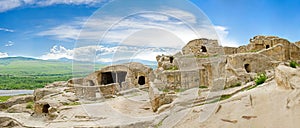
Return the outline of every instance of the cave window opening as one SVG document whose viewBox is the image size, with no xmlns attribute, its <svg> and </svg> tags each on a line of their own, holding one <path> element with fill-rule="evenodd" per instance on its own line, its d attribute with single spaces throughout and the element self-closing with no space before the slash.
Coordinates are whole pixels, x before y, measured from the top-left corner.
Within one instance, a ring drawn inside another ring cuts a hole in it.
<svg viewBox="0 0 300 128">
<path fill-rule="evenodd" d="M 170 63 L 173 63 L 174 59 L 174 57 L 170 57 Z"/>
<path fill-rule="evenodd" d="M 245 64 L 244 67 L 247 73 L 250 73 L 251 71 L 250 64 Z"/>
<path fill-rule="evenodd" d="M 105 72 L 101 74 L 102 78 L 101 84 L 104 85 L 115 83 L 115 77 L 116 77 L 115 73 L 111 72 Z"/>
<path fill-rule="evenodd" d="M 270 45 L 266 45 L 266 49 L 270 48 Z"/>
<path fill-rule="evenodd" d="M 49 104 L 47 104 L 43 105 L 42 113 L 43 112 L 44 113 L 48 113 L 49 111 L 47 110 L 51 107 L 50 106 Z"/>
<path fill-rule="evenodd" d="M 201 46 L 201 52 L 207 52 L 207 50 L 205 46 Z"/>
<path fill-rule="evenodd" d="M 144 76 L 140 76 L 138 79 L 138 84 L 140 85 L 144 85 L 145 83 L 145 77 Z"/>
</svg>

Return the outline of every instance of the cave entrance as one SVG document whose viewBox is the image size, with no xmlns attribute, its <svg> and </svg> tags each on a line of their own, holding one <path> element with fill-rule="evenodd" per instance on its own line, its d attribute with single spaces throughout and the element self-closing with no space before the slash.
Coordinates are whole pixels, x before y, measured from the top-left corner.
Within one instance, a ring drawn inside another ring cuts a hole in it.
<svg viewBox="0 0 300 128">
<path fill-rule="evenodd" d="M 250 64 L 245 64 L 244 67 L 247 73 L 250 73 L 251 71 L 251 69 Z"/>
<path fill-rule="evenodd" d="M 173 63 L 174 59 L 174 57 L 170 57 L 170 63 Z"/>
<path fill-rule="evenodd" d="M 47 110 L 51 107 L 50 106 L 49 104 L 45 104 L 44 106 L 43 104 L 42 112 L 44 113 L 48 113 L 49 111 Z"/>
<path fill-rule="evenodd" d="M 201 46 L 201 52 L 207 52 L 207 48 L 205 46 Z"/>
<path fill-rule="evenodd" d="M 109 84 L 114 83 L 115 77 L 116 76 L 115 73 L 111 72 L 104 72 L 102 73 L 101 74 L 102 78 L 101 79 L 101 83 L 102 85 L 106 85 Z"/>
<path fill-rule="evenodd" d="M 270 45 L 266 45 L 266 49 L 270 48 Z"/>
<path fill-rule="evenodd" d="M 119 84 L 121 88 L 122 86 L 122 81 L 123 83 L 126 79 L 127 72 L 121 71 L 117 72 L 116 71 L 116 76 L 117 80 L 116 80 Z"/>
<path fill-rule="evenodd" d="M 138 84 L 140 85 L 144 85 L 145 83 L 145 76 L 140 76 L 138 79 Z"/>
</svg>

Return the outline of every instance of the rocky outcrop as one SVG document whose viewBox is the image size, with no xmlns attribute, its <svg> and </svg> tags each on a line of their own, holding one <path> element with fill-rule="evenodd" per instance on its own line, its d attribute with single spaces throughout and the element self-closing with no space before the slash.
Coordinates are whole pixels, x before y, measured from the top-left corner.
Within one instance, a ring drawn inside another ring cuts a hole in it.
<svg viewBox="0 0 300 128">
<path fill-rule="evenodd" d="M 7 112 L 12 113 L 27 113 L 31 114 L 33 111 L 33 105 L 32 107 L 33 103 L 34 102 L 31 102 L 23 104 L 18 104 L 14 105 L 6 110 Z"/>
<path fill-rule="evenodd" d="M 295 43 L 299 48 L 300 46 L 300 41 L 296 42 Z"/>
<path fill-rule="evenodd" d="M 152 108 L 153 112 L 156 112 L 160 106 L 165 105 L 163 104 L 168 104 L 172 102 L 174 97 L 173 97 L 162 92 L 157 89 L 159 88 L 156 88 L 155 84 L 151 83 L 150 84 L 149 91 L 149 95 L 150 101 Z"/>
<path fill-rule="evenodd" d="M 63 81 L 56 81 L 58 82 L 54 82 L 46 85 L 45 88 L 49 88 L 60 87 L 67 86 L 67 82 Z"/>
<path fill-rule="evenodd" d="M 34 101 L 37 101 L 41 99 L 45 96 L 56 93 L 59 93 L 60 91 L 54 88 L 42 88 L 34 90 L 34 94 L 33 92 L 34 97 Z"/>
<path fill-rule="evenodd" d="M 73 78 L 67 81 L 67 83 L 68 86 L 74 86 L 75 84 L 79 85 L 83 85 L 84 78 Z"/>
<path fill-rule="evenodd" d="M 33 101 L 33 96 L 31 95 L 26 95 L 22 96 L 16 96 L 9 99 L 5 102 L 1 103 L 0 104 L 0 110 L 5 109 L 17 104 L 21 104 L 31 102 Z"/>
<path fill-rule="evenodd" d="M 7 117 L 0 117 L 0 127 L 5 128 L 20 127 L 22 127 L 22 125 L 17 121 L 11 118 Z"/>
<path fill-rule="evenodd" d="M 300 70 L 298 67 L 297 69 L 293 68 L 283 65 L 279 65 L 275 70 L 275 78 L 277 85 L 286 89 L 300 89 L 300 84 L 299 86 L 300 80 Z"/>
</svg>

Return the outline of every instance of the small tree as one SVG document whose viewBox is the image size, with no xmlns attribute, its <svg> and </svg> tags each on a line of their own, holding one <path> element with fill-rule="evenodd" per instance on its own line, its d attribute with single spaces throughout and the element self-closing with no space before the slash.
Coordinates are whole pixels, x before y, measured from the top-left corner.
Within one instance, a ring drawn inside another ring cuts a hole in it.
<svg viewBox="0 0 300 128">
<path fill-rule="evenodd" d="M 290 67 L 295 68 L 300 65 L 295 61 L 291 61 L 290 63 Z"/>
</svg>

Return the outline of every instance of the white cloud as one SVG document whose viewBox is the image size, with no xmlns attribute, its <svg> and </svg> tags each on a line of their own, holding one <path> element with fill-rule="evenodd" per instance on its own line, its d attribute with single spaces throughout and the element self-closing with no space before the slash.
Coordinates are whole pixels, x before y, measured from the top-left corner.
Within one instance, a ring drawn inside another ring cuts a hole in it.
<svg viewBox="0 0 300 128">
<path fill-rule="evenodd" d="M 69 4 L 78 5 L 82 4 L 89 5 L 94 5 L 103 1 L 104 0 L 45 0 L 43 1 L 37 1 L 36 4 L 42 6 L 47 6 L 55 4 Z"/>
<path fill-rule="evenodd" d="M 65 25 L 60 25 L 62 26 L 55 27 L 45 31 L 38 33 L 39 36 L 52 36 L 56 38 L 56 39 L 65 40 L 76 40 L 80 32 L 80 28 L 77 27 L 79 26 L 72 26 L 74 25 L 69 26 Z"/>
<path fill-rule="evenodd" d="M 180 10 L 172 9 L 168 9 L 166 10 L 162 10 L 163 13 L 155 13 L 147 12 L 140 14 L 133 15 L 125 18 L 108 16 L 99 18 L 90 18 L 85 24 L 84 20 L 80 19 L 70 23 L 51 28 L 42 32 L 38 33 L 38 35 L 45 36 L 50 36 L 54 37 L 59 40 L 64 39 L 71 39 L 75 40 L 79 37 L 79 40 L 89 40 L 89 42 L 97 42 L 102 39 L 102 35 L 106 34 L 102 41 L 107 42 L 120 42 L 124 45 L 141 46 L 149 45 L 147 47 L 169 47 L 176 48 L 180 49 L 183 45 L 191 40 L 198 38 L 205 38 L 216 39 L 216 34 L 213 27 L 208 25 L 209 24 L 203 23 L 203 28 L 193 28 L 193 29 L 182 21 L 183 19 L 192 23 L 196 23 L 197 18 L 191 13 Z M 136 41 L 132 40 L 128 42 L 123 42 L 129 37 L 133 35 L 140 35 L 135 37 Z M 155 29 L 158 31 L 151 31 L 145 32 L 146 29 Z M 84 25 L 82 32 L 80 27 Z M 178 17 L 169 17 L 174 15 Z M 165 36 L 169 36 L 165 38 Z"/>
<path fill-rule="evenodd" d="M 5 28 L 0 28 L 0 31 L 10 32 L 14 32 L 14 30 Z M 1 5 L 1 0 L 0 2 L 0 7 Z M 1 11 L 1 6 L 0 8 L 0 13 Z"/>
<path fill-rule="evenodd" d="M 53 60 L 62 58 L 73 59 L 73 50 L 67 49 L 62 46 L 55 46 L 57 45 L 53 46 L 50 50 L 50 52 L 45 55 L 41 56 L 40 59 L 46 60 L 50 60 L 54 59 Z"/>
<path fill-rule="evenodd" d="M 213 26 L 215 27 L 215 31 L 216 31 L 219 37 L 220 43 L 222 46 L 238 47 L 239 45 L 240 44 L 236 41 L 228 38 L 228 34 L 229 34 L 228 28 L 227 28 L 223 26 Z"/>
<path fill-rule="evenodd" d="M 168 16 L 160 15 L 155 15 L 147 14 L 143 14 L 139 16 L 149 19 L 152 19 L 156 21 L 168 21 L 169 19 L 169 17 Z"/>
<path fill-rule="evenodd" d="M 72 59 L 78 61 L 95 62 L 93 61 L 100 62 L 114 62 L 122 60 L 130 60 L 135 59 L 152 61 L 156 61 L 155 59 L 156 55 L 163 54 L 173 54 L 178 50 L 174 49 L 150 48 L 146 48 L 127 46 L 117 46 L 113 47 L 97 46 L 88 46 L 80 47 L 72 49 L 68 49 L 62 46 L 59 46 L 55 45 L 50 49 L 49 53 L 46 54 L 40 57 L 40 59 L 47 60 L 56 60 L 62 58 Z"/>
<path fill-rule="evenodd" d="M 14 45 L 14 42 L 10 41 L 8 41 L 5 45 L 5 47 L 10 47 Z"/>
<path fill-rule="evenodd" d="M 0 52 L 0 58 L 4 58 L 9 56 L 7 55 L 9 54 L 5 53 Z"/>
<path fill-rule="evenodd" d="M 3 0 L 1 1 L 0 2 L 0 12 L 2 12 L 18 7 L 22 5 L 20 4 L 22 4 L 20 0 Z"/>
<path fill-rule="evenodd" d="M 181 10 L 175 9 L 167 9 L 163 11 L 165 14 L 170 14 L 168 15 L 177 16 L 175 17 L 181 20 L 184 20 L 190 23 L 196 23 L 197 21 L 197 17 L 191 13 Z"/>
<path fill-rule="evenodd" d="M 1 0 L 0 3 L 0 12 L 4 12 L 18 7 L 25 6 L 48 6 L 56 4 L 64 4 L 79 5 L 83 4 L 84 5 L 88 5 L 93 6 L 103 2 L 105 2 L 105 0 Z"/>
</svg>

